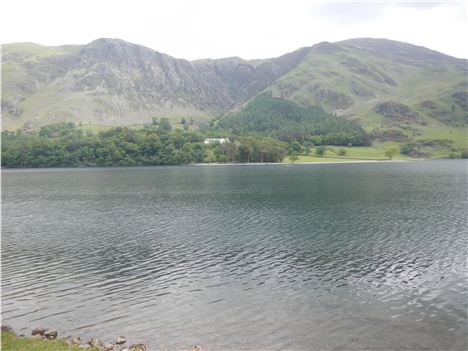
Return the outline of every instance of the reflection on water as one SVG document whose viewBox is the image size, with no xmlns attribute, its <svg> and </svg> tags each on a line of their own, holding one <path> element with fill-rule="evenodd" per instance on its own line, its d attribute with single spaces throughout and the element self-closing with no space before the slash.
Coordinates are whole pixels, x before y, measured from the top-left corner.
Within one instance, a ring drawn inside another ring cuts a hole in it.
<svg viewBox="0 0 468 351">
<path fill-rule="evenodd" d="M 3 171 L 2 274 L 2 319 L 20 331 L 41 325 L 58 328 L 62 332 L 97 336 L 107 339 L 122 334 L 155 348 L 185 348 L 193 344 L 201 344 L 207 349 L 296 349 L 463 350 L 467 348 L 466 331 L 468 290 L 465 273 L 467 237 L 466 214 L 466 161 L 432 161 L 412 163 L 333 165 L 180 167 Z"/>
</svg>

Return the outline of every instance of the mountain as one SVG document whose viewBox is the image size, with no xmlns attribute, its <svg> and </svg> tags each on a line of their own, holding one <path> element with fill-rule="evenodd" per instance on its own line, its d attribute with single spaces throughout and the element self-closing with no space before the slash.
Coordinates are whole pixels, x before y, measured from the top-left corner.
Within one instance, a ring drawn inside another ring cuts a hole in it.
<svg viewBox="0 0 468 351">
<path fill-rule="evenodd" d="M 126 125 L 147 123 L 154 115 L 174 117 L 189 116 L 199 120 L 206 120 L 220 114 L 259 92 L 299 63 L 307 53 L 303 49 L 274 59 L 251 62 L 236 57 L 217 60 L 200 60 L 191 62 L 166 55 L 141 46 L 116 39 L 99 39 L 81 47 L 45 47 L 35 44 L 11 44 L 3 46 L 3 87 L 2 106 L 4 127 L 21 127 L 25 122 L 44 124 L 60 121 L 71 121 L 109 125 Z"/>
<path fill-rule="evenodd" d="M 2 48 L 2 129 L 34 127 L 61 121 L 72 121 L 83 124 L 112 125 L 135 125 L 147 123 L 155 116 L 170 118 L 175 124 L 184 116 L 201 123 L 238 112 L 260 93 L 270 92 L 272 96 L 291 101 L 305 107 L 319 105 L 328 112 L 344 119 L 356 121 L 377 140 L 383 141 L 407 137 L 423 139 L 450 140 L 459 145 L 465 142 L 464 134 L 468 120 L 467 103 L 467 59 L 458 59 L 423 47 L 384 39 L 359 38 L 333 43 L 324 42 L 271 59 L 245 60 L 236 57 L 223 59 L 187 61 L 117 39 L 98 39 L 86 45 L 49 47 L 30 43 L 5 44 Z"/>
</svg>

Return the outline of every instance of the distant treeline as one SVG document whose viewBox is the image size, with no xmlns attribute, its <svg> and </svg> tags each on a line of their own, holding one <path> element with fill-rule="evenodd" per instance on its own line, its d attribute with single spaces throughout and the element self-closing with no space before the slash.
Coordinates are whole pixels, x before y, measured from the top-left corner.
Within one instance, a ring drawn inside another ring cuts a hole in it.
<svg viewBox="0 0 468 351">
<path fill-rule="evenodd" d="M 154 118 L 152 124 L 139 129 L 117 127 L 98 133 L 92 133 L 76 127 L 73 123 L 61 123 L 44 126 L 38 131 L 8 131 L 2 132 L 2 166 L 11 168 L 26 167 L 122 166 L 145 165 L 175 165 L 208 162 L 281 162 L 287 154 L 296 155 L 312 146 L 327 145 L 370 145 L 370 137 L 356 122 L 330 115 L 319 107 L 302 107 L 293 102 L 271 96 L 267 92 L 259 96 L 244 107 L 239 113 L 222 118 L 219 122 L 197 131 L 190 131 L 185 123 L 183 129 L 173 129 L 167 118 Z M 205 138 L 214 136 L 229 136 L 229 143 L 204 145 Z"/>
<path fill-rule="evenodd" d="M 260 95 L 250 102 L 239 112 L 226 116 L 219 120 L 218 125 L 222 128 L 230 130 L 234 133 L 240 134 L 245 133 L 258 133 L 262 135 L 268 135 L 274 138 L 289 142 L 296 140 L 302 143 L 310 143 L 314 145 L 344 145 L 367 146 L 371 144 L 371 138 L 357 122 L 331 115 L 318 106 L 301 106 L 291 101 L 275 97 L 268 92 Z"/>
<path fill-rule="evenodd" d="M 148 165 L 175 165 L 205 162 L 281 162 L 288 153 L 288 144 L 284 142 L 265 137 L 239 137 L 233 136 L 231 141 L 221 144 L 205 145 L 204 140 L 208 135 L 204 133 L 177 129 L 173 131 L 167 119 L 155 120 L 152 125 L 139 129 L 133 129 L 117 127 L 98 133 L 91 133 L 75 127 L 74 123 L 60 123 L 43 127 L 37 132 L 26 133 L 21 131 L 12 132 L 6 131 L 2 133 L 2 167 L 16 168 L 29 167 L 67 167 L 90 166 L 125 166 Z"/>
</svg>

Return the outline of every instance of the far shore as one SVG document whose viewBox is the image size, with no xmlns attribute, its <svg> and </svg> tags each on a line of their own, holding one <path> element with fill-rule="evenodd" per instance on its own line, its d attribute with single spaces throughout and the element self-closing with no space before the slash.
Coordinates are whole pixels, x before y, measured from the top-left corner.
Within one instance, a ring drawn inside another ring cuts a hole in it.
<svg viewBox="0 0 468 351">
<path fill-rule="evenodd" d="M 249 163 L 200 163 L 190 164 L 188 165 L 197 166 L 234 166 L 238 165 L 245 166 L 257 166 L 278 165 L 282 166 L 301 165 L 318 165 L 333 164 L 370 163 L 391 163 L 408 162 L 412 162 L 415 160 L 343 160 L 341 161 L 336 161 L 302 162 L 288 162 L 266 163 L 255 162 Z"/>
</svg>

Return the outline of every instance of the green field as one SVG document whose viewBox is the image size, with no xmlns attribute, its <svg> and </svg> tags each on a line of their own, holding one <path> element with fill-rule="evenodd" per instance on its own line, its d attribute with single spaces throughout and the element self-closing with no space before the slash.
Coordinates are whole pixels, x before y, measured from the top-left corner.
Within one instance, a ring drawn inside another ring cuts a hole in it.
<svg viewBox="0 0 468 351">
<path fill-rule="evenodd" d="M 311 149 L 310 155 L 299 155 L 299 159 L 295 162 L 342 162 L 362 160 L 389 160 L 385 155 L 385 150 L 387 146 L 396 143 L 381 143 L 368 147 L 349 147 L 331 146 L 327 146 L 327 150 L 323 157 L 317 156 L 315 154 L 315 149 Z M 413 159 L 405 155 L 401 155 L 399 153 L 392 158 L 395 160 L 408 160 Z M 345 156 L 338 156 L 338 151 L 342 149 L 347 151 Z M 292 162 L 288 157 L 284 162 Z"/>
</svg>

